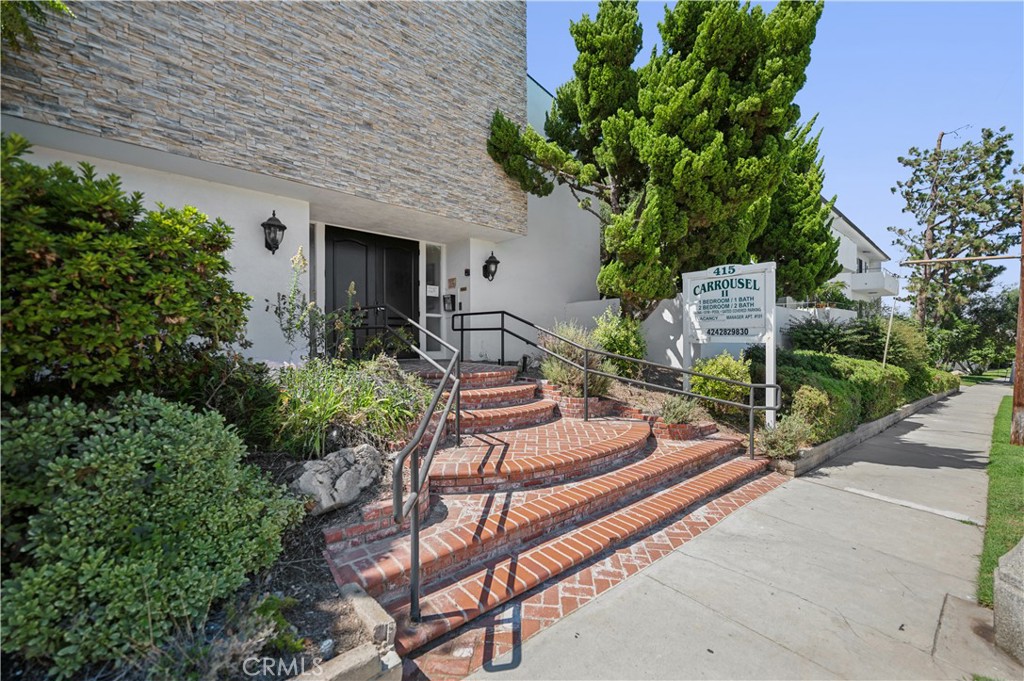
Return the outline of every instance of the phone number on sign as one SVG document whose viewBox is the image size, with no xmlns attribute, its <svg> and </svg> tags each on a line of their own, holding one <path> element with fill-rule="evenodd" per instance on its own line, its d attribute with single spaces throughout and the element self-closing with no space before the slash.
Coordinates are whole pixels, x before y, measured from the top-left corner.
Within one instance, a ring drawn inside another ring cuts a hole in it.
<svg viewBox="0 0 1024 681">
<path fill-rule="evenodd" d="M 712 328 L 707 330 L 707 335 L 712 336 L 745 336 L 750 335 L 749 328 Z"/>
</svg>

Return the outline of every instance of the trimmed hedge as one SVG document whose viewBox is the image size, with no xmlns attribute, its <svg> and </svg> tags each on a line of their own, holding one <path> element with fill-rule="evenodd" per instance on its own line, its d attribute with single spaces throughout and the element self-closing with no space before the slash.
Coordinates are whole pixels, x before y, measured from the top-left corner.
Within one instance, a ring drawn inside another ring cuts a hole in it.
<svg viewBox="0 0 1024 681">
<path fill-rule="evenodd" d="M 879 362 L 805 350 L 791 351 L 779 350 L 777 357 L 777 380 L 783 392 L 783 414 L 799 414 L 812 426 L 812 442 L 820 443 L 851 431 L 861 423 L 875 420 L 895 411 L 902 405 L 930 394 L 944 392 L 958 386 L 960 380 L 950 373 L 926 368 L 916 370 L 916 375 L 898 366 L 887 365 L 883 368 Z M 764 349 L 753 345 L 744 354 L 752 361 L 752 373 L 755 383 L 764 381 Z M 919 394 L 923 386 L 926 393 Z"/>
</svg>

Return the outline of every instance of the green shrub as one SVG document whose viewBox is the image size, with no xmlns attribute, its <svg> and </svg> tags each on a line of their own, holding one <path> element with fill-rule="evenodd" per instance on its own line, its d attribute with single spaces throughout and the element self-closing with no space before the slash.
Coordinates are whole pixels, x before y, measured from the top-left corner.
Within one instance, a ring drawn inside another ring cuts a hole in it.
<svg viewBox="0 0 1024 681">
<path fill-rule="evenodd" d="M 943 370 L 929 369 L 929 392 L 933 394 L 946 392 L 960 387 L 960 376 Z"/>
<path fill-rule="evenodd" d="M 790 414 L 779 419 L 775 427 L 759 429 L 756 436 L 759 446 L 768 457 L 776 459 L 794 459 L 798 457 L 800 448 L 808 442 L 811 436 L 812 428 L 802 416 L 797 414 Z"/>
<path fill-rule="evenodd" d="M 621 317 L 608 308 L 598 317 L 593 318 L 597 325 L 593 333 L 593 338 L 601 348 L 608 352 L 638 359 L 646 359 L 647 345 L 641 324 L 638 320 Z M 622 376 L 636 378 L 642 372 L 642 365 L 615 358 L 608 358 L 609 362 L 616 367 L 616 373 Z"/>
<path fill-rule="evenodd" d="M 675 424 L 696 423 L 708 420 L 709 416 L 708 412 L 697 399 L 692 399 L 677 395 L 673 395 L 664 402 L 660 410 L 660 416 L 666 424 Z"/>
<path fill-rule="evenodd" d="M 212 409 L 220 413 L 228 424 L 234 426 L 237 433 L 250 450 L 267 450 L 280 427 L 277 418 L 278 387 L 265 364 L 247 359 L 238 353 L 230 352 L 214 354 L 184 350 L 179 359 L 169 364 L 176 370 L 153 373 L 144 383 L 148 391 L 161 397 L 190 405 L 198 409 Z"/>
<path fill-rule="evenodd" d="M 868 360 L 851 359 L 847 357 L 834 356 L 833 365 L 841 376 L 858 388 L 861 400 L 861 422 L 866 422 L 880 418 L 893 412 L 905 402 L 903 390 L 908 380 L 908 374 L 904 369 L 894 366 L 888 365 L 883 368 L 880 363 Z"/>
<path fill-rule="evenodd" d="M 155 372 L 173 373 L 182 348 L 213 354 L 228 345 L 242 342 L 249 299 L 234 289 L 228 275 L 232 270 L 225 255 L 231 244 L 231 229 L 220 220 L 211 221 L 192 207 L 143 211 L 141 194 L 125 195 L 115 175 L 100 179 L 90 165 L 82 163 L 78 171 L 57 162 L 44 170 L 20 158 L 30 145 L 16 134 L 2 137 L 2 197 L 0 201 L 2 264 L 2 392 L 23 397 L 45 392 L 90 397 L 137 387 Z"/>
<path fill-rule="evenodd" d="M 252 571 L 268 566 L 280 554 L 282 529 L 302 517 L 302 504 L 268 481 L 254 468 L 241 463 L 245 447 L 217 413 L 199 413 L 148 394 L 114 397 L 109 408 L 89 412 L 65 399 L 41 398 L 10 411 L 3 421 L 5 466 L 4 501 L 15 492 L 18 518 L 28 517 L 26 538 L 3 585 L 3 649 L 52 663 L 59 675 L 70 676 L 90 662 L 124 661 L 169 639 L 179 622 L 192 622 L 204 616 L 211 603 L 234 592 Z"/>
<path fill-rule="evenodd" d="M 712 358 L 698 360 L 694 365 L 694 371 L 711 376 L 749 383 L 751 382 L 751 361 L 747 359 L 736 359 L 725 350 L 719 355 Z M 699 376 L 692 376 L 691 381 L 691 390 L 697 394 L 729 401 L 745 403 L 749 402 L 749 388 Z M 740 413 L 742 409 L 708 401 L 710 411 L 721 414 Z"/>
<path fill-rule="evenodd" d="M 809 441 L 814 444 L 827 441 L 854 430 L 860 422 L 861 411 L 859 390 L 848 382 L 814 374 L 796 388 L 791 401 L 790 414 L 801 417 L 810 427 Z"/>
<path fill-rule="evenodd" d="M 557 322 L 552 330 L 553 335 L 545 333 L 539 335 L 538 342 L 541 347 L 582 367 L 586 359 L 588 368 L 614 374 L 616 367 L 596 353 L 591 353 L 585 358 L 585 352 L 569 342 L 583 347 L 592 348 L 597 346 L 593 334 L 574 322 Z M 572 397 L 583 397 L 584 372 L 560 359 L 544 353 L 540 367 L 541 373 L 549 382 L 562 390 L 565 395 Z M 588 372 L 588 396 L 595 397 L 608 394 L 613 379 Z M 562 340 L 557 335 L 567 340 Z"/>
<path fill-rule="evenodd" d="M 310 360 L 302 367 L 285 367 L 279 374 L 278 422 L 280 429 L 275 440 L 275 447 L 300 456 L 311 457 L 322 456 L 326 450 L 365 442 L 381 448 L 406 437 L 409 427 L 422 416 L 432 393 L 418 377 L 402 371 L 394 358 L 381 355 L 367 361 L 347 361 L 318 358 Z"/>
<path fill-rule="evenodd" d="M 807 350 L 825 353 L 833 353 L 840 352 L 845 335 L 844 325 L 838 322 L 811 317 L 792 324 L 786 329 L 786 334 L 794 350 Z"/>
</svg>

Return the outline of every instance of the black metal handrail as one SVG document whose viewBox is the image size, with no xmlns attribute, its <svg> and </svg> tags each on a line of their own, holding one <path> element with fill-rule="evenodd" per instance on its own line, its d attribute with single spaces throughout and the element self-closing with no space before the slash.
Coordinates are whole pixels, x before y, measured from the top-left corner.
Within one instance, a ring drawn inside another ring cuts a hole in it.
<svg viewBox="0 0 1024 681">
<path fill-rule="evenodd" d="M 748 411 L 748 453 L 753 458 L 755 454 L 754 445 L 755 416 L 757 411 L 775 411 L 781 407 L 781 389 L 778 384 L 752 383 L 734 380 L 621 355 L 581 345 L 510 312 L 499 311 L 463 312 L 452 315 L 452 330 L 460 334 L 460 349 L 464 349 L 464 336 L 466 332 L 487 331 L 500 331 L 500 362 L 504 365 L 505 345 L 504 339 L 507 334 L 583 372 L 584 420 L 589 420 L 589 373 L 636 385 L 743 409 Z M 749 397 L 747 402 L 738 402 L 699 394 L 690 391 L 614 374 L 589 367 L 589 354 L 594 354 L 680 374 L 686 377 L 698 377 L 747 388 Z M 505 318 L 511 318 L 543 334 L 553 337 L 583 352 L 584 356 L 583 366 L 507 328 Z M 479 327 L 465 327 L 465 317 L 501 315 L 499 326 Z M 755 394 L 757 390 L 773 390 L 774 404 L 756 405 Z"/>
<path fill-rule="evenodd" d="M 384 312 L 384 326 L 362 326 L 366 329 L 381 328 L 393 335 L 441 373 L 441 378 L 429 404 L 414 434 L 408 443 L 396 457 L 393 463 L 393 513 L 395 522 L 400 524 L 405 517 L 411 516 L 410 526 L 411 558 L 410 581 L 410 615 L 413 621 L 420 621 L 419 500 L 423 492 L 436 451 L 446 428 L 448 417 L 454 406 L 456 439 L 461 440 L 461 350 L 457 349 L 392 306 L 378 304 L 364 309 Z M 417 346 L 392 328 L 388 319 L 389 313 L 401 318 L 405 325 L 412 326 L 451 352 L 452 356 L 445 368 Z M 451 387 L 437 426 L 422 463 L 418 460 L 421 441 L 450 380 Z M 410 494 L 404 499 L 402 467 L 410 456 Z"/>
</svg>

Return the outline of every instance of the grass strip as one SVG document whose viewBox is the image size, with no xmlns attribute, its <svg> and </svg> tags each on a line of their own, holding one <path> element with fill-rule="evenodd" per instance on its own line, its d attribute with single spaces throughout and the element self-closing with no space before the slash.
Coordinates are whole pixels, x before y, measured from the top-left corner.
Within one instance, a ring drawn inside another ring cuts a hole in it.
<svg viewBox="0 0 1024 681">
<path fill-rule="evenodd" d="M 1010 445 L 1010 432 L 1012 409 L 1012 398 L 1008 396 L 1002 400 L 994 422 L 990 460 L 987 468 L 989 479 L 986 525 L 978 579 L 977 602 L 990 607 L 993 603 L 993 571 L 997 566 L 999 558 L 1015 546 L 1024 536 L 1024 446 Z"/>
<path fill-rule="evenodd" d="M 994 380 L 999 381 L 1007 381 L 1009 376 L 1009 369 L 1005 368 L 999 369 L 992 369 L 981 374 L 969 375 L 961 375 L 960 379 L 963 386 L 971 386 L 980 383 L 989 382 Z"/>
</svg>

